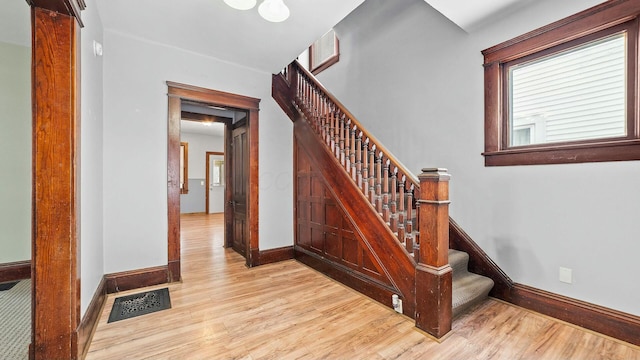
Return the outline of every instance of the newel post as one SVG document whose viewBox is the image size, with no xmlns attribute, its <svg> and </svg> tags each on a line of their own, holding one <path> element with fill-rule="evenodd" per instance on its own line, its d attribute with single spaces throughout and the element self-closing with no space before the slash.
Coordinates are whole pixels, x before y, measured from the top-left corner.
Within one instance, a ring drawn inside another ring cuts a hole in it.
<svg viewBox="0 0 640 360">
<path fill-rule="evenodd" d="M 420 253 L 419 260 L 416 270 L 416 326 L 437 338 L 442 337 L 451 330 L 452 318 L 452 270 L 448 260 L 449 240 L 449 184 L 450 176 L 445 168 L 426 168 L 418 177 L 420 181 L 419 210 Z"/>
</svg>

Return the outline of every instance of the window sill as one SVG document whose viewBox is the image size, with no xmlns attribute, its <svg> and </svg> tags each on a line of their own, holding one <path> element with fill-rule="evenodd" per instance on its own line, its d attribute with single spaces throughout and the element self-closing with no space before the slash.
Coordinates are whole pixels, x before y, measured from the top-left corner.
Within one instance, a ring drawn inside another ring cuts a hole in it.
<svg viewBox="0 0 640 360">
<path fill-rule="evenodd" d="M 547 147 L 523 148 L 518 148 L 489 152 L 485 152 L 482 154 L 485 158 L 485 166 L 539 165 L 615 161 L 621 161 L 640 160 L 640 139 L 622 141 L 581 144 Z"/>
</svg>

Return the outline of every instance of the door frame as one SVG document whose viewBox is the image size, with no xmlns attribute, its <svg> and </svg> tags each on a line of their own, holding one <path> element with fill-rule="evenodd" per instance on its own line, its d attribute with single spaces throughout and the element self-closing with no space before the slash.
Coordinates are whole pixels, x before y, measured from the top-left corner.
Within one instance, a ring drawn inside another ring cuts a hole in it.
<svg viewBox="0 0 640 360">
<path fill-rule="evenodd" d="M 225 170 L 226 168 L 227 161 L 226 157 L 225 152 L 216 152 L 206 151 L 205 162 L 206 160 L 205 171 L 206 171 L 205 178 L 206 185 L 207 187 L 205 199 L 205 213 L 209 215 L 209 211 L 210 191 L 209 187 L 210 177 L 210 156 L 224 156 Z M 226 190 L 227 182 L 225 176 L 225 192 Z M 225 130 L 226 132 L 226 125 Z M 226 241 L 225 244 L 226 247 Z M 226 170 L 225 173 L 226 175 Z"/>
<path fill-rule="evenodd" d="M 168 91 L 168 132 L 167 155 L 167 173 L 168 187 L 167 191 L 168 213 L 168 278 L 170 282 L 181 281 L 180 250 L 180 191 L 179 187 L 180 179 L 179 175 L 180 157 L 179 151 L 180 135 L 181 103 L 183 100 L 246 111 L 248 115 L 249 171 L 248 218 L 249 225 L 246 258 L 246 266 L 251 267 L 258 265 L 259 249 L 258 224 L 259 186 L 259 151 L 259 107 L 260 99 L 175 82 L 167 81 Z M 230 223 L 232 208 L 229 204 L 231 190 L 229 172 L 225 174 L 227 187 L 225 191 L 225 244 L 228 244 L 232 227 Z M 225 126 L 225 143 L 230 140 L 232 126 Z M 225 160 L 231 155 L 226 150 Z"/>
</svg>

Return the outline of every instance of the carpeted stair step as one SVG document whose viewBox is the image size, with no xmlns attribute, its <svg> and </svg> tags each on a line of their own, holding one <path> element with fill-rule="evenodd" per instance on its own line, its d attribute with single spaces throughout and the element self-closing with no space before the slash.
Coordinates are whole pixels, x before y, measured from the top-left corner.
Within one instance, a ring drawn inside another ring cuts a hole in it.
<svg viewBox="0 0 640 360">
<path fill-rule="evenodd" d="M 453 316 L 454 318 L 468 309 L 479 303 L 488 297 L 488 294 L 495 283 L 491 279 L 468 271 L 468 261 L 469 257 L 467 253 L 451 249 L 449 251 L 449 262 L 453 270 L 452 277 L 452 294 Z"/>
</svg>

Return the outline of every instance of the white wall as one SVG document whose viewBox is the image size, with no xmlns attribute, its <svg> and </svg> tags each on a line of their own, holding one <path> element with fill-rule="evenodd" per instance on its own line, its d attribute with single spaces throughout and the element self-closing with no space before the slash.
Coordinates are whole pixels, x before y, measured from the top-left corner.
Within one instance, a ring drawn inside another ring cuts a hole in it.
<svg viewBox="0 0 640 360">
<path fill-rule="evenodd" d="M 224 152 L 224 137 L 181 132 L 181 142 L 188 142 L 188 154 L 189 158 L 188 171 L 188 177 L 196 179 L 204 179 L 206 175 L 206 152 Z"/>
<path fill-rule="evenodd" d="M 224 152 L 224 137 L 190 133 L 181 131 L 181 142 L 188 142 L 188 179 L 195 180 L 189 182 L 189 193 L 180 195 L 181 207 L 181 213 L 188 213 L 205 212 L 206 208 L 206 192 L 208 188 L 204 182 L 206 178 L 206 152 Z M 217 199 L 212 199 L 214 203 L 223 205 L 223 200 L 224 192 L 216 188 L 213 195 L 217 195 Z"/>
<path fill-rule="evenodd" d="M 483 71 L 481 50 L 594 5 L 597 0 L 563 1 L 537 1 L 510 14 L 503 14 L 468 35 L 421 0 L 368 0 L 336 27 L 340 42 L 341 61 L 319 75 L 321 82 L 340 99 L 369 130 L 405 164 L 417 174 L 422 167 L 447 167 L 451 174 L 451 215 L 513 280 L 517 282 L 634 314 L 640 316 L 640 288 L 635 278 L 636 259 L 640 249 L 637 239 L 637 215 L 640 211 L 640 191 L 636 188 L 640 177 L 640 165 L 637 161 L 536 166 L 484 167 Z M 559 266 L 573 269 L 574 281 L 572 285 L 558 282 Z"/>
<path fill-rule="evenodd" d="M 32 130 L 31 107 L 31 51 L 29 47 L 0 42 L 0 263 L 22 261 L 31 259 L 31 134 Z"/>
<path fill-rule="evenodd" d="M 191 52 L 131 37 L 106 29 L 104 35 L 104 221 L 105 269 L 106 273 L 163 265 L 167 263 L 167 90 L 166 81 L 174 81 L 253 97 L 260 98 L 260 147 L 259 242 L 262 250 L 293 244 L 292 204 L 292 123 L 271 98 L 271 74 L 232 64 Z"/>
<path fill-rule="evenodd" d="M 94 56 L 93 49 L 93 40 L 103 43 L 103 33 L 101 21 L 95 5 L 95 1 L 87 1 L 87 6 L 82 15 L 85 25 L 81 32 L 80 54 L 81 58 L 81 82 L 80 169 L 80 225 L 81 303 L 81 313 L 84 314 L 104 274 L 103 225 L 103 109 L 103 58 Z"/>
</svg>

